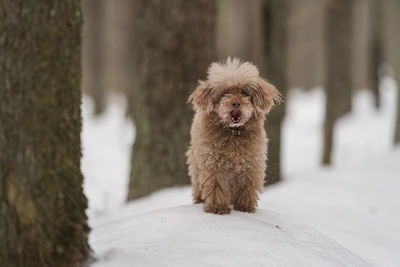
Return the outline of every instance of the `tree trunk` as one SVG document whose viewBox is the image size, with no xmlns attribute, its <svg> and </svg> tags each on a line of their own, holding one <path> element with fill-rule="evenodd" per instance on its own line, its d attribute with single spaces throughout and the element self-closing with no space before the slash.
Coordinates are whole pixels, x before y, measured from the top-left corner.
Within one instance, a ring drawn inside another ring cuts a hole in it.
<svg viewBox="0 0 400 267">
<path fill-rule="evenodd" d="M 87 258 L 89 251 L 87 237 L 89 230 L 85 213 L 87 201 L 82 191 L 82 177 L 80 169 L 80 141 L 81 121 L 80 112 L 81 94 L 80 90 L 81 74 L 80 39 L 82 19 L 79 0 L 54 1 L 42 1 L 6 0 L 0 2 L 0 152 L 0 261 L 2 266 L 81 266 Z"/>
<path fill-rule="evenodd" d="M 263 75 L 263 73 L 265 64 L 264 53 L 263 25 L 261 9 L 264 0 L 253 0 L 249 1 L 237 0 L 229 0 L 227 1 L 217 1 L 218 12 L 217 19 L 217 53 L 219 59 L 224 60 L 229 56 L 232 57 L 237 57 L 245 61 L 249 61 L 255 63 Z"/>
<path fill-rule="evenodd" d="M 287 44 L 287 88 L 299 87 L 306 90 L 310 90 L 318 86 L 323 86 L 323 82 L 325 71 L 323 36 L 324 28 L 324 4 L 325 0 L 287 0 L 288 23 Z"/>
<path fill-rule="evenodd" d="M 190 183 L 185 162 L 185 153 L 189 144 L 189 137 L 190 125 L 193 115 L 190 105 L 186 104 L 187 98 L 194 89 L 198 79 L 205 78 L 205 71 L 210 63 L 214 59 L 215 49 L 215 2 L 206 0 L 191 1 L 183 0 L 136 0 L 136 8 L 134 31 L 137 38 L 132 51 L 135 57 L 135 74 L 136 81 L 129 104 L 136 130 L 136 137 L 132 151 L 130 180 L 128 200 L 144 196 L 160 188 L 182 184 Z"/>
<path fill-rule="evenodd" d="M 326 56 L 326 75 L 325 79 L 326 101 L 325 121 L 324 126 L 323 154 L 322 163 L 327 165 L 331 163 L 332 148 L 334 143 L 334 132 L 335 122 L 342 116 L 351 110 L 351 31 L 352 25 L 351 21 L 352 7 L 352 1 L 346 0 L 328 0 L 326 6 L 326 29 L 325 34 Z"/>
<path fill-rule="evenodd" d="M 134 68 L 134 57 L 132 57 L 132 49 L 135 45 L 136 38 L 132 25 L 135 25 L 135 14 L 136 6 L 135 8 L 136 1 L 130 0 L 120 0 L 112 2 L 113 7 L 111 40 L 113 40 L 113 48 L 111 52 L 112 56 L 111 55 L 112 75 L 112 88 L 124 94 L 127 99 L 131 99 L 133 91 L 132 87 L 135 81 Z M 129 114 L 131 111 L 127 110 Z"/>
<path fill-rule="evenodd" d="M 352 21 L 350 27 L 352 28 L 351 51 L 352 49 L 351 58 L 352 87 L 355 90 L 370 89 L 373 81 L 372 77 L 370 76 L 372 64 L 371 57 L 372 40 L 373 16 L 368 15 L 370 12 L 371 0 L 354 0 L 352 3 Z"/>
<path fill-rule="evenodd" d="M 94 114 L 99 115 L 104 111 L 106 102 L 106 88 L 107 86 L 106 81 L 105 64 L 106 52 L 104 36 L 105 36 L 105 0 L 83 0 L 82 3 L 85 21 L 83 28 L 83 69 L 84 73 L 83 80 L 83 91 L 88 93 L 92 97 L 94 104 Z"/>
<path fill-rule="evenodd" d="M 263 10 L 265 45 L 265 55 L 266 69 L 265 76 L 270 82 L 276 86 L 283 96 L 285 96 L 287 89 L 286 57 L 287 53 L 287 25 L 288 13 L 287 0 L 268 0 L 264 3 Z M 266 126 L 267 135 L 269 139 L 267 173 L 266 183 L 271 184 L 281 180 L 281 135 L 282 121 L 285 115 L 285 103 L 282 104 L 274 108 L 267 117 Z"/>
<path fill-rule="evenodd" d="M 382 62 L 382 53 L 381 46 L 380 42 L 376 39 L 372 39 L 371 42 L 370 55 L 369 55 L 371 63 L 370 64 L 370 72 L 371 86 L 371 90 L 374 96 L 374 104 L 377 109 L 381 108 L 380 107 L 381 97 L 379 87 L 380 81 L 379 72 L 379 68 Z"/>
<path fill-rule="evenodd" d="M 400 144 L 400 62 L 398 63 L 398 67 L 395 71 L 395 77 L 394 77 L 396 81 L 398 90 L 397 99 L 397 106 L 396 123 L 394 137 L 394 143 L 396 144 Z"/>
<path fill-rule="evenodd" d="M 383 61 L 382 43 L 381 24 L 381 0 L 372 0 L 369 7 L 370 11 L 371 29 L 371 35 L 369 41 L 370 41 L 369 54 L 370 61 L 369 68 L 369 76 L 371 80 L 371 89 L 374 96 L 374 103 L 376 108 L 379 109 L 381 100 L 379 88 L 379 81 L 380 83 L 379 74 L 379 68 Z"/>
<path fill-rule="evenodd" d="M 383 12 L 382 19 L 383 26 L 382 29 L 384 37 L 384 52 L 385 61 L 389 62 L 393 68 L 393 72 L 394 78 L 397 84 L 398 91 L 397 98 L 397 106 L 396 123 L 394 135 L 394 144 L 400 144 L 400 55 L 399 51 L 400 43 L 400 36 L 398 33 L 400 22 L 400 18 L 399 14 L 400 10 L 400 1 L 383 1 L 381 2 Z"/>
</svg>

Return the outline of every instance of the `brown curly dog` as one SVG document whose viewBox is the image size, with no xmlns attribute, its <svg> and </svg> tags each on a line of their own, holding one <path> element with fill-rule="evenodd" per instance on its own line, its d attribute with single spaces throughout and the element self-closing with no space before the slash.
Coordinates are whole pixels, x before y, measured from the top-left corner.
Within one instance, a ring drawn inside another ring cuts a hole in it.
<svg viewBox="0 0 400 267">
<path fill-rule="evenodd" d="M 192 183 L 192 191 L 194 203 L 204 202 L 204 210 L 211 213 L 222 214 L 230 213 L 230 204 L 236 210 L 248 212 L 255 212 L 259 193 L 263 187 L 266 165 L 268 140 L 264 128 L 265 116 L 275 103 L 280 103 L 282 99 L 276 88 L 265 80 L 259 77 L 259 72 L 256 66 L 248 62 L 242 62 L 236 58 L 232 59 L 228 58 L 224 63 L 212 63 L 208 70 L 208 77 L 206 81 L 200 81 L 199 85 L 187 101 L 194 104 L 195 113 L 191 130 L 191 144 L 187 153 L 187 162 Z"/>
</svg>

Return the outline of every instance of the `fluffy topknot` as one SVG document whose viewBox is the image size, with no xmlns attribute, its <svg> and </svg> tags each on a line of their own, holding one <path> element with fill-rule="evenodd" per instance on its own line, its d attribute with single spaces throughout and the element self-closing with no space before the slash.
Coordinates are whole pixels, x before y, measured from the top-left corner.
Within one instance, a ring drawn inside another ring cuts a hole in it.
<svg viewBox="0 0 400 267">
<path fill-rule="evenodd" d="M 206 81 L 199 81 L 199 84 L 195 91 L 189 96 L 188 101 L 189 103 L 193 103 L 196 110 L 202 110 L 207 112 L 211 112 L 226 90 L 233 88 L 245 88 L 248 92 L 256 109 L 261 113 L 267 113 L 276 104 L 280 103 L 282 100 L 281 96 L 277 89 L 271 84 L 259 77 L 259 72 L 257 68 L 254 64 L 248 62 L 244 62 L 237 58 L 231 59 L 229 56 L 225 62 L 213 63 L 210 66 L 208 70 L 208 77 Z"/>
<path fill-rule="evenodd" d="M 259 72 L 256 66 L 249 62 L 244 62 L 237 58 L 232 58 L 232 60 L 229 56 L 225 62 L 215 62 L 211 64 L 208 70 L 208 81 L 218 86 L 220 85 L 227 86 L 239 86 L 247 84 L 254 84 L 259 78 Z"/>
</svg>

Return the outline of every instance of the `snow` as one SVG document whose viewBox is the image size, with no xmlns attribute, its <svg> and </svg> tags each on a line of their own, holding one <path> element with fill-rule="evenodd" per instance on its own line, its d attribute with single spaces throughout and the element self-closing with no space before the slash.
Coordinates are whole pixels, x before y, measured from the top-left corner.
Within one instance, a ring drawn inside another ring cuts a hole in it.
<svg viewBox="0 0 400 267">
<path fill-rule="evenodd" d="M 378 161 L 373 160 L 364 165 L 356 166 L 352 168 L 323 169 L 302 174 L 298 177 L 267 189 L 261 196 L 260 207 L 274 210 L 291 216 L 321 232 L 333 238 L 346 248 L 360 256 L 375 266 L 400 266 L 400 196 L 398 192 L 400 185 L 400 147 L 396 150 Z"/>
<path fill-rule="evenodd" d="M 283 128 L 283 171 L 285 180 L 278 184 L 268 187 L 260 197 L 259 208 L 255 214 L 233 212 L 229 215 L 219 216 L 203 213 L 200 205 L 191 205 L 190 187 L 181 187 L 164 189 L 144 198 L 125 204 L 129 170 L 129 160 L 134 131 L 133 126 L 124 114 L 124 103 L 121 97 L 112 97 L 104 115 L 94 119 L 91 113 L 92 105 L 88 96 L 83 99 L 83 152 L 82 169 L 85 176 L 85 191 L 89 200 L 89 222 L 93 229 L 89 241 L 99 261 L 94 266 L 188 266 L 204 265 L 217 266 L 294 266 L 344 266 L 400 266 L 400 184 L 400 147 L 394 148 L 392 144 L 394 127 L 397 92 L 394 81 L 386 77 L 381 86 L 382 108 L 378 111 L 373 108 L 371 94 L 364 90 L 354 96 L 352 113 L 339 120 L 335 132 L 336 139 L 332 167 L 320 167 L 324 105 L 324 95 L 321 89 L 305 92 L 293 89 L 287 99 L 287 114 Z"/>
<path fill-rule="evenodd" d="M 266 210 L 260 210 L 254 214 L 243 213 L 234 211 L 229 215 L 222 216 L 204 213 L 200 205 L 188 205 L 164 209 L 134 216 L 97 227 L 93 230 L 91 242 L 94 250 L 103 257 L 96 267 L 107 266 L 211 266 L 293 266 L 294 262 L 298 266 L 364 266 L 368 265 L 363 260 L 349 251 L 343 248 L 330 238 L 319 233 L 308 227 L 276 213 Z"/>
<path fill-rule="evenodd" d="M 119 207 L 125 202 L 127 192 L 131 147 L 134 136 L 134 132 L 132 122 L 124 115 L 125 104 L 122 97 L 114 96 L 109 98 L 108 108 L 99 118 L 93 117 L 94 106 L 90 97 L 84 95 L 82 109 L 83 119 L 82 142 L 82 150 L 83 154 L 82 163 L 82 171 L 85 178 L 84 183 L 84 187 L 85 193 L 89 200 L 89 207 L 88 212 L 89 218 L 100 215 Z"/>
</svg>

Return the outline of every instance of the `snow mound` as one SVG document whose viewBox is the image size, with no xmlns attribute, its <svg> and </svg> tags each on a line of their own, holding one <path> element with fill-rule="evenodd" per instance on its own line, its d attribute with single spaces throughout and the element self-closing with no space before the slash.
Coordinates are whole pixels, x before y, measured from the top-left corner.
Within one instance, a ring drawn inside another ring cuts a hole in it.
<svg viewBox="0 0 400 267">
<path fill-rule="evenodd" d="M 97 267 L 104 266 L 214 266 L 368 266 L 366 262 L 328 237 L 308 227 L 276 213 L 266 210 L 258 209 L 255 214 L 251 214 L 233 211 L 230 215 L 216 215 L 203 212 L 201 205 L 186 205 L 172 208 L 168 208 L 132 216 L 95 227 L 90 237 L 90 242 L 99 260 L 93 265 Z"/>
</svg>

